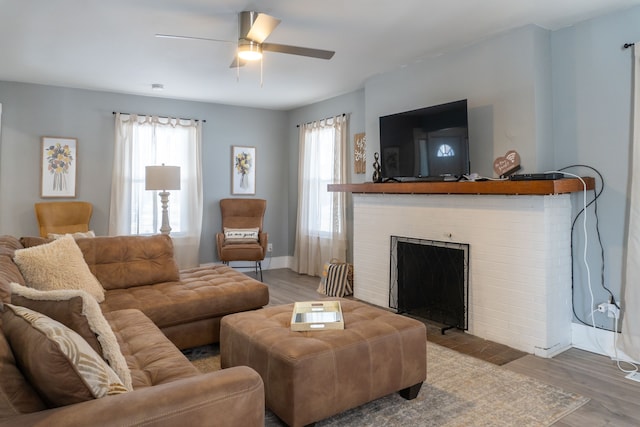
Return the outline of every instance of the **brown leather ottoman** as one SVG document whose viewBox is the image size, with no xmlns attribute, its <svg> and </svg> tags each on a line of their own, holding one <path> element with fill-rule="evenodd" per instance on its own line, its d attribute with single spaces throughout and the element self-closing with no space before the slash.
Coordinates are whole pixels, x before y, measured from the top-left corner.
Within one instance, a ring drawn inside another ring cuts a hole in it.
<svg viewBox="0 0 640 427">
<path fill-rule="evenodd" d="M 415 399 L 426 376 L 426 328 L 421 322 L 355 301 L 341 299 L 345 329 L 304 332 L 292 332 L 290 326 L 293 304 L 228 315 L 222 318 L 220 345 L 222 368 L 243 365 L 250 366 L 260 374 L 265 384 L 266 405 L 281 419 L 292 427 L 304 426 L 397 391 L 407 399 Z"/>
</svg>

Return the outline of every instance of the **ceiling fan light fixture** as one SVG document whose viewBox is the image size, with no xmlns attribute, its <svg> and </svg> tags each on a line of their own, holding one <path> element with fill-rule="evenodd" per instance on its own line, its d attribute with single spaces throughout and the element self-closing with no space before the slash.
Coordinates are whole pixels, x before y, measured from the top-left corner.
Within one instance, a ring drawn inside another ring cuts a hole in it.
<svg viewBox="0 0 640 427">
<path fill-rule="evenodd" d="M 252 61 L 260 60 L 262 57 L 262 50 L 261 45 L 257 43 L 250 40 L 241 40 L 238 45 L 238 57 L 243 60 Z"/>
</svg>

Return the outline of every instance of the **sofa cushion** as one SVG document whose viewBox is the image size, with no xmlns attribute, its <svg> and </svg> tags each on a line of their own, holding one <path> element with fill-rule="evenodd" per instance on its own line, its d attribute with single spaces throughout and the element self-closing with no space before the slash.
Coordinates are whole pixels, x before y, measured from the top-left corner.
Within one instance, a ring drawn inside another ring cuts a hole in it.
<svg viewBox="0 0 640 427">
<path fill-rule="evenodd" d="M 55 239 L 46 238 L 38 236 L 24 236 L 19 238 L 19 240 L 23 247 L 27 248 L 44 244 L 49 243 L 50 243 Z"/>
<path fill-rule="evenodd" d="M 2 318 L 4 331 L 15 357 L 25 376 L 31 384 L 51 407 L 63 406 L 110 395 L 123 393 L 128 391 L 105 361 L 76 333 L 62 324 L 43 315 L 23 307 L 5 304 Z"/>
<path fill-rule="evenodd" d="M 11 286 L 12 294 L 12 304 L 22 306 L 47 316 L 63 324 L 77 333 L 99 354 L 106 360 L 127 388 L 131 389 L 132 385 L 130 372 L 115 336 L 110 326 L 104 317 L 96 300 L 86 292 L 79 290 L 69 290 L 41 291 L 23 286 L 13 282 Z"/>
<path fill-rule="evenodd" d="M 0 420 L 17 414 L 36 412 L 47 408 L 46 407 L 36 392 L 25 379 L 16 363 L 12 350 L 3 333 L 0 333 Z"/>
<path fill-rule="evenodd" d="M 229 244 L 244 243 L 254 243 L 258 242 L 259 238 L 259 228 L 248 228 L 244 229 L 234 228 L 228 228 L 224 227 L 224 239 L 225 243 Z"/>
<path fill-rule="evenodd" d="M 91 271 L 95 275 L 106 290 L 121 289 L 158 283 L 179 280 L 179 270 L 173 255 L 173 245 L 170 237 L 165 235 L 155 235 L 151 236 L 101 236 L 94 238 L 78 239 L 77 242 Z"/>
<path fill-rule="evenodd" d="M 133 288 L 111 290 L 107 291 L 105 301 L 100 306 L 105 313 L 121 309 L 138 308 L 160 328 L 183 324 L 218 317 L 232 313 L 259 308 L 269 303 L 268 286 L 225 265 L 210 265 L 181 271 L 181 281 L 158 283 L 151 286 L 140 286 Z"/>
<path fill-rule="evenodd" d="M 89 269 L 78 246 L 72 237 L 68 236 L 45 244 L 15 251 L 14 259 L 26 281 L 27 286 L 42 290 L 77 289 L 83 290 L 95 297 L 98 302 L 102 302 L 104 298 L 104 289 Z"/>
<path fill-rule="evenodd" d="M 18 239 L 12 236 L 6 235 L 2 235 L 0 238 L 0 302 L 9 303 L 11 302 L 11 297 L 10 282 L 16 282 L 21 284 L 25 283 L 23 276 L 13 260 L 15 250 L 24 248 L 23 247 Z"/>
<path fill-rule="evenodd" d="M 199 371 L 187 359 L 164 335 L 155 324 L 141 312 L 135 309 L 120 310 L 105 314 L 105 317 L 109 323 L 122 349 L 123 353 L 131 372 L 134 389 L 142 388 L 170 382 L 189 377 L 199 375 Z"/>
</svg>

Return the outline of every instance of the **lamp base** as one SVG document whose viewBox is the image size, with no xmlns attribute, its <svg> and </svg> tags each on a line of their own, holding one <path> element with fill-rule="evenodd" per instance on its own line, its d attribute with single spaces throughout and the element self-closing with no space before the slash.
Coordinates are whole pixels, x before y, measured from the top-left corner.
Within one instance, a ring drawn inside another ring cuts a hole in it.
<svg viewBox="0 0 640 427">
<path fill-rule="evenodd" d="M 159 194 L 161 200 L 162 212 L 162 222 L 160 230 L 161 234 L 169 235 L 171 230 L 169 223 L 168 208 L 168 198 L 170 193 L 162 190 Z"/>
</svg>

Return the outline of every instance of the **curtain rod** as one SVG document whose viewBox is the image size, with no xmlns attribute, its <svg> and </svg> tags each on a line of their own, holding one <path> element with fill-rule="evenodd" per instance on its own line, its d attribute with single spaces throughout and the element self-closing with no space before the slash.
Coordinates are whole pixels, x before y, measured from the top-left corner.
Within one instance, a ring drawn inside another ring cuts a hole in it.
<svg viewBox="0 0 640 427">
<path fill-rule="evenodd" d="M 327 117 L 323 119 L 318 120 L 320 121 L 330 119 L 334 117 Z M 346 116 L 346 113 L 342 113 L 342 117 Z M 305 124 L 309 124 L 313 123 L 313 121 L 311 122 L 303 123 Z M 299 124 L 295 126 L 298 128 L 301 126 Z M 318 121 L 317 119 L 316 121 Z"/>
<path fill-rule="evenodd" d="M 624 49 L 626 49 L 635 45 L 635 43 L 625 43 L 623 46 Z"/>
<path fill-rule="evenodd" d="M 190 119 L 178 118 L 178 120 L 190 120 L 201 121 L 206 124 L 206 120 L 202 119 Z M 157 117 L 165 119 L 171 119 L 172 117 L 161 116 L 157 116 Z M 131 113 L 120 112 L 120 114 L 131 115 Z M 117 112 L 113 111 L 112 113 L 113 115 L 117 114 Z"/>
</svg>

